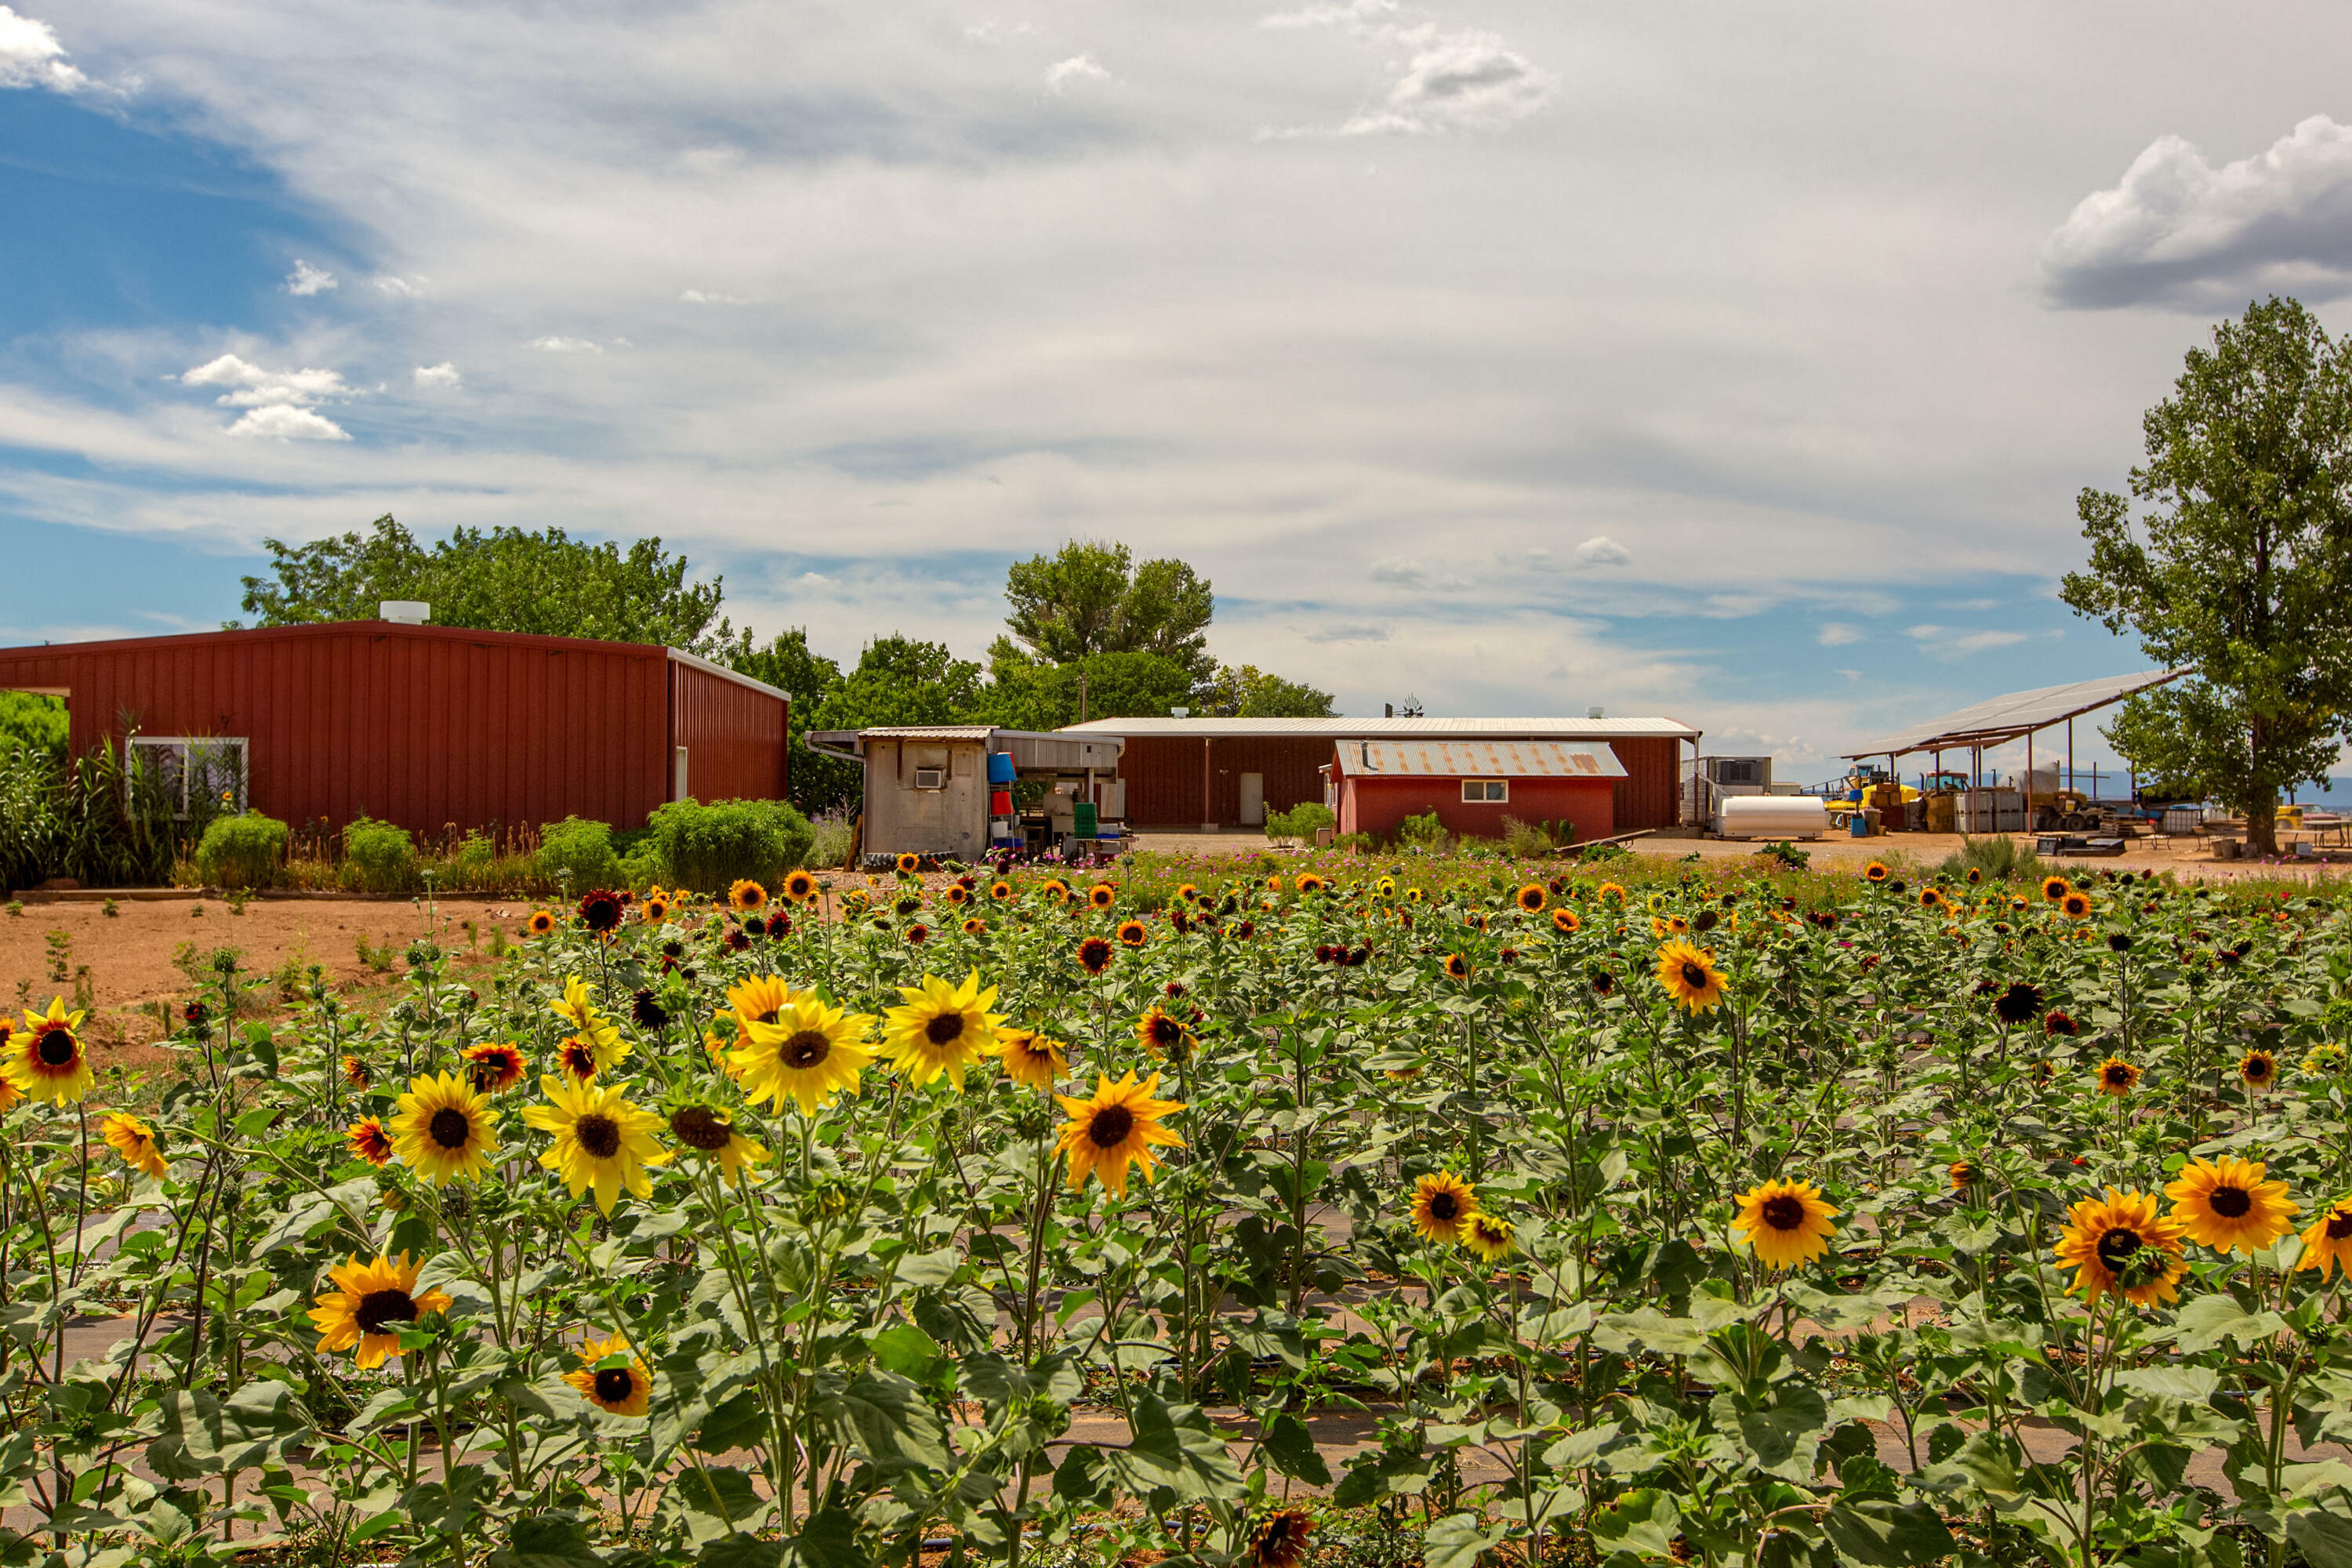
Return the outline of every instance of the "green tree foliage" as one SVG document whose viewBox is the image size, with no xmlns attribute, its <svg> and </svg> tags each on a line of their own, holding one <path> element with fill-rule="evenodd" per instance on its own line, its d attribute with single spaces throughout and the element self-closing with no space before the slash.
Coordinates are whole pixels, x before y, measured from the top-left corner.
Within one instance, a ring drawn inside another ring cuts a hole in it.
<svg viewBox="0 0 2352 1568">
<path fill-rule="evenodd" d="M 1333 694 L 1259 670 L 1254 665 L 1220 666 L 1212 679 L 1196 692 L 1196 710 L 1205 716 L 1234 718 L 1333 717 Z"/>
<path fill-rule="evenodd" d="M 430 602 L 435 625 L 663 645 L 717 659 L 737 640 L 719 613 L 723 580 L 688 584 L 687 559 L 665 552 L 658 538 L 640 540 L 627 547 L 574 540 L 558 527 L 534 532 L 506 527 L 487 531 L 462 527 L 427 549 L 388 513 L 369 529 L 295 547 L 268 539 L 271 577 L 245 577 L 242 608 L 262 626 L 376 618 L 383 600 L 412 599 Z"/>
<path fill-rule="evenodd" d="M 68 717 L 64 703 L 57 698 L 14 691 L 0 691 L 0 754 L 5 754 L 12 742 L 20 743 L 57 763 L 65 758 L 68 736 Z"/>
<path fill-rule="evenodd" d="M 851 730 L 884 725 L 981 723 L 985 689 L 981 665 L 956 658 L 945 645 L 891 635 L 868 642 L 849 675 L 834 680 L 808 712 L 804 730 Z M 862 779 L 856 764 L 800 750 L 792 756 L 790 798 L 807 814 L 856 806 L 862 798 Z M 831 661 L 810 656 L 812 668 L 833 668 Z"/>
<path fill-rule="evenodd" d="M 2247 818 L 2250 847 L 2274 854 L 2274 810 L 2281 789 L 2325 775 L 2352 709 L 2352 360 L 2299 302 L 2273 299 L 2215 328 L 2212 349 L 2192 349 L 2172 395 L 2144 416 L 2146 463 L 2130 471 L 2130 494 L 2144 509 L 2137 519 L 2126 497 L 2085 488 L 2077 505 L 2090 554 L 2086 569 L 2065 577 L 2061 597 L 2079 613 L 2137 635 L 2147 656 L 2169 667 L 2194 667 L 2194 676 L 2129 700 L 2105 733 L 2141 771 L 2192 779 Z"/>
<path fill-rule="evenodd" d="M 740 635 L 738 644 L 727 652 L 724 662 L 739 672 L 784 690 L 792 699 L 788 712 L 788 799 L 803 812 L 814 816 L 854 803 L 859 795 L 858 771 L 853 763 L 807 751 L 803 739 L 818 715 L 845 680 L 837 661 L 811 650 L 804 627 L 779 633 L 765 647 L 754 647 L 748 630 Z"/>
<path fill-rule="evenodd" d="M 1012 658 L 998 658 L 982 708 L 987 721 L 1010 729 L 1049 731 L 1091 719 L 1168 715 L 1173 707 L 1188 703 L 1192 681 L 1183 668 L 1153 653 L 1098 653 L 1059 664 L 1044 664 L 1015 653 Z"/>
<path fill-rule="evenodd" d="M 1214 611 L 1212 586 L 1181 560 L 1156 559 L 1136 563 L 1124 544 L 1073 540 L 1052 556 L 1041 555 L 1013 563 L 1007 577 L 1010 639 L 1001 638 L 991 651 L 992 664 L 1003 664 L 1018 643 L 1037 659 L 1055 665 L 1102 653 L 1149 653 L 1176 664 L 1196 683 L 1208 678 L 1215 667 L 1206 649 L 1206 630 Z"/>
</svg>

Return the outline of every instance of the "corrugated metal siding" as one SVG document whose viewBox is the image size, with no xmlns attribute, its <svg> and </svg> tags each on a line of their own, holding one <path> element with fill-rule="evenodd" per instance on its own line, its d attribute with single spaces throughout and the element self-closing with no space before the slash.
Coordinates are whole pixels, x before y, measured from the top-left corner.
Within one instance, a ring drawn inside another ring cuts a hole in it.
<svg viewBox="0 0 2352 1568">
<path fill-rule="evenodd" d="M 1347 772 L 1387 775 L 1416 775 L 1434 777 L 1494 777 L 1577 776 L 1614 779 L 1625 772 L 1612 752 L 1594 746 L 1538 740 L 1500 741 L 1413 741 L 1368 740 L 1338 744 L 1338 764 Z"/>
<path fill-rule="evenodd" d="M 1349 776 L 1341 785 L 1340 831 L 1391 835 L 1407 816 L 1433 811 L 1450 832 L 1496 839 L 1502 836 L 1502 818 L 1509 816 L 1532 825 L 1562 820 L 1574 823 L 1576 842 L 1610 837 L 1615 831 L 1611 781 L 1597 778 L 1529 777 L 1511 780 L 1511 801 L 1489 804 L 1461 801 L 1459 778 Z"/>
<path fill-rule="evenodd" d="M 1139 826 L 1196 826 L 1207 820 L 1232 826 L 1239 822 L 1239 774 L 1255 771 L 1264 776 L 1264 800 L 1267 811 L 1285 811 L 1303 802 L 1323 800 L 1323 779 L 1318 768 L 1331 761 L 1334 743 L 1325 736 L 1210 740 L 1209 816 L 1202 816 L 1202 742 L 1194 738 L 1130 737 L 1119 760 L 1118 773 L 1127 783 L 1128 822 Z"/>
<path fill-rule="evenodd" d="M 1628 776 L 1614 785 L 1614 831 L 1619 833 L 1675 826 L 1679 816 L 1679 757 L 1682 742 L 1669 738 L 1620 738 L 1609 742 L 1626 769 Z"/>
<path fill-rule="evenodd" d="M 350 623 L 29 649 L 0 649 L 0 686 L 68 687 L 71 743 L 78 752 L 121 735 L 125 715 L 144 733 L 245 736 L 249 743 L 248 798 L 259 810 L 293 821 L 343 823 L 362 812 L 420 831 L 539 823 L 573 815 L 634 827 L 667 796 L 668 657 L 661 647 L 370 623 Z"/>
<path fill-rule="evenodd" d="M 785 798 L 787 777 L 787 708 L 785 700 L 675 658 L 669 661 L 671 719 L 670 744 L 688 748 L 688 790 L 700 800 Z"/>
</svg>

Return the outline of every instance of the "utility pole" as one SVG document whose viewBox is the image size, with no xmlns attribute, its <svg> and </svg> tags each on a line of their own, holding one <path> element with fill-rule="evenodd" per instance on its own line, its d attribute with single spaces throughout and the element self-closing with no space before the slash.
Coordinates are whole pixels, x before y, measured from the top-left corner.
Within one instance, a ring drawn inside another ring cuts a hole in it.
<svg viewBox="0 0 2352 1568">
<path fill-rule="evenodd" d="M 1088 714 L 1087 679 L 1086 674 L 1082 671 L 1078 679 L 1079 682 L 1081 703 L 1081 723 L 1087 722 Z"/>
</svg>

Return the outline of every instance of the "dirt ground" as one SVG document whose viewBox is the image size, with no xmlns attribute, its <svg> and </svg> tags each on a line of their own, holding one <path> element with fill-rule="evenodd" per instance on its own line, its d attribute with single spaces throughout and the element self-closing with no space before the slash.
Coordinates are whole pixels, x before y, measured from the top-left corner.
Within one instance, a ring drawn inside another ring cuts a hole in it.
<svg viewBox="0 0 2352 1568">
<path fill-rule="evenodd" d="M 138 1070 L 161 1058 L 150 1047 L 162 1032 L 156 1004 L 179 1005 L 197 989 L 184 966 L 192 966 L 208 981 L 210 957 L 222 947 L 236 950 L 241 969 L 257 975 L 290 963 L 297 976 L 316 963 L 340 990 L 378 985 L 404 971 L 397 955 L 435 926 L 420 905 L 404 900 L 346 899 L 255 899 L 238 915 L 225 900 L 182 896 L 119 900 L 113 917 L 99 902 L 40 901 L 33 894 L 16 916 L 0 917 L 0 1006 L 44 1008 L 53 995 L 64 995 L 71 1006 L 83 970 L 90 1000 L 85 1029 L 97 1068 Z M 443 900 L 438 906 L 439 942 L 457 950 L 470 946 L 463 923 L 471 920 L 481 941 L 494 923 L 518 936 L 530 906 L 517 900 Z M 393 950 L 388 973 L 362 962 L 361 943 Z M 274 993 L 266 989 L 256 1001 L 275 1002 Z M 50 944 L 62 937 L 62 956 Z"/>
</svg>

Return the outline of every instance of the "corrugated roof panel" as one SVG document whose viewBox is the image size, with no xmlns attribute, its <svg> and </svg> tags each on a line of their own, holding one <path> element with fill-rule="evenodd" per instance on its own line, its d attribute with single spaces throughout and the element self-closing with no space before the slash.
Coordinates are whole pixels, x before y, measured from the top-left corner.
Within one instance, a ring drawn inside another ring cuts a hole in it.
<svg viewBox="0 0 2352 1568">
<path fill-rule="evenodd" d="M 1155 717 L 1104 719 L 1066 728 L 1065 731 L 1136 737 L 1227 737 L 1433 738 L 1605 739 L 1655 736 L 1696 741 L 1702 731 L 1663 716 L 1601 719 L 1555 717 L 1286 718 L 1248 719 Z"/>
<path fill-rule="evenodd" d="M 2074 682 L 1995 697 L 1895 734 L 1844 756 L 1853 759 L 2001 742 L 2105 706 L 2189 673 L 2187 669 L 2170 669 Z"/>
<path fill-rule="evenodd" d="M 1602 749 L 1549 741 L 1348 740 L 1336 744 L 1340 772 L 1365 776 L 1493 777 L 1580 777 L 1612 781 L 1629 776 L 1617 756 Z"/>
</svg>

